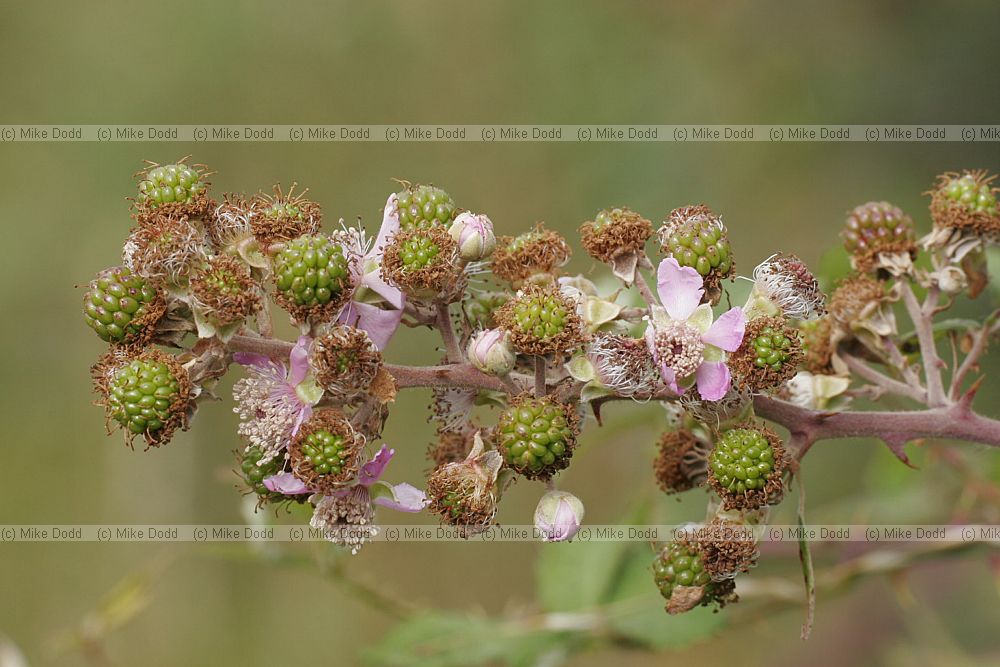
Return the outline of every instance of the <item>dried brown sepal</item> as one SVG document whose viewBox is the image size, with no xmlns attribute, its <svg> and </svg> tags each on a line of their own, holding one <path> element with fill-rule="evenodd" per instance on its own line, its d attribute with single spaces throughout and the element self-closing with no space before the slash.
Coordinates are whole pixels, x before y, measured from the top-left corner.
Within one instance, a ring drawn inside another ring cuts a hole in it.
<svg viewBox="0 0 1000 667">
<path fill-rule="evenodd" d="M 195 303 L 218 325 L 224 326 L 241 321 L 256 311 L 260 305 L 260 297 L 257 285 L 251 277 L 249 267 L 244 263 L 231 256 L 220 255 L 213 258 L 195 272 L 190 281 L 191 294 Z"/>
<path fill-rule="evenodd" d="M 427 495 L 430 501 L 429 509 L 440 517 L 442 522 L 457 527 L 461 536 L 467 538 L 479 533 L 492 523 L 496 513 L 498 500 L 496 485 L 497 474 L 501 466 L 501 455 L 495 450 L 483 451 L 482 443 L 478 440 L 467 457 L 461 461 L 446 463 L 435 468 L 427 479 Z"/>
<path fill-rule="evenodd" d="M 308 188 L 296 194 L 294 182 L 287 192 L 283 192 L 281 184 L 274 184 L 271 195 L 261 192 L 254 196 L 250 202 L 254 215 L 250 218 L 253 231 L 262 247 L 266 248 L 276 243 L 286 242 L 306 234 L 317 234 L 321 230 L 322 212 L 319 204 L 307 198 Z"/>
<path fill-rule="evenodd" d="M 184 284 L 195 269 L 203 264 L 207 256 L 204 234 L 185 216 L 174 217 L 157 213 L 140 219 L 138 225 L 132 229 L 123 247 L 123 263 L 131 270 L 146 278 L 178 285 Z"/>
<path fill-rule="evenodd" d="M 884 242 L 876 246 L 855 250 L 851 255 L 851 262 L 854 269 L 860 272 L 877 274 L 881 276 L 888 276 L 885 270 L 887 264 L 891 263 L 893 256 L 898 257 L 904 262 L 908 256 L 910 261 L 916 259 L 918 248 L 915 239 L 900 240 Z"/>
<path fill-rule="evenodd" d="M 659 488 L 668 494 L 675 494 L 689 490 L 701 484 L 705 476 L 705 463 L 707 452 L 700 441 L 691 431 L 682 428 L 675 431 L 667 431 L 661 437 L 658 444 L 659 452 L 652 466 Z M 697 465 L 700 459 L 702 465 Z"/>
<path fill-rule="evenodd" d="M 967 207 L 949 198 L 946 189 L 950 181 L 971 175 L 978 186 L 987 185 L 994 196 L 1000 197 L 1000 188 L 991 186 L 997 175 L 988 175 L 986 170 L 966 170 L 960 174 L 956 172 L 948 172 L 938 175 L 938 181 L 933 189 L 925 193 L 931 196 L 930 211 L 932 219 L 936 227 L 950 228 L 968 232 L 976 237 L 1000 238 L 1000 215 L 983 211 L 969 211 Z"/>
<path fill-rule="evenodd" d="M 509 333 L 511 342 L 520 353 L 541 356 L 552 354 L 561 354 L 579 347 L 586 340 L 582 320 L 576 312 L 576 304 L 557 288 L 532 284 L 527 284 L 514 298 L 510 299 L 494 312 L 494 319 L 498 326 Z M 515 312 L 521 302 L 542 297 L 550 297 L 560 302 L 566 311 L 561 332 L 540 339 L 532 333 L 523 331 L 516 320 Z"/>
<path fill-rule="evenodd" d="M 836 322 L 845 327 L 849 328 L 852 323 L 860 319 L 863 314 L 885 298 L 885 288 L 883 284 L 867 274 L 855 273 L 843 279 L 838 285 L 831 295 L 828 309 L 831 316 Z"/>
<path fill-rule="evenodd" d="M 111 409 L 109 398 L 112 381 L 117 370 L 128 364 L 134 359 L 149 360 L 165 364 L 178 382 L 178 391 L 169 408 L 170 417 L 163 421 L 163 427 L 153 432 L 147 431 L 141 434 L 135 434 L 121 426 L 126 444 L 133 449 L 136 435 L 141 435 L 146 443 L 146 449 L 162 446 L 172 438 L 177 429 L 187 430 L 190 418 L 194 410 L 195 389 L 187 371 L 173 356 L 153 348 L 145 348 L 138 345 L 119 345 L 112 348 L 100 358 L 91 368 L 91 376 L 94 390 L 98 397 L 94 404 L 105 409 L 105 426 L 109 436 L 113 431 Z"/>
<path fill-rule="evenodd" d="M 346 400 L 363 393 L 368 393 L 382 366 L 383 356 L 365 331 L 354 327 L 337 325 L 332 327 L 321 336 L 315 339 L 310 350 L 309 364 L 318 382 L 335 399 Z"/>
<path fill-rule="evenodd" d="M 771 471 L 765 479 L 764 488 L 749 490 L 743 493 L 737 493 L 726 488 L 719 483 L 709 467 L 708 483 L 721 499 L 724 509 L 741 511 L 756 510 L 764 506 L 777 504 L 783 498 L 785 489 L 783 476 L 788 467 L 785 450 L 781 439 L 773 430 L 752 421 L 748 421 L 731 428 L 751 429 L 757 431 L 767 439 L 773 451 L 774 457 L 774 464 Z"/>
<path fill-rule="evenodd" d="M 735 583 L 732 579 L 718 582 L 714 582 L 708 586 L 676 586 L 665 608 L 668 614 L 674 615 L 687 612 L 699 606 L 708 606 L 715 603 L 719 609 L 723 608 L 728 604 L 737 603 L 739 599 L 735 592 Z"/>
<path fill-rule="evenodd" d="M 756 317 L 749 321 L 740 347 L 728 357 L 727 363 L 734 376 L 734 380 L 741 388 L 754 393 L 776 388 L 795 375 L 803 356 L 802 347 L 798 330 L 788 325 L 784 317 Z M 779 370 L 773 369 L 770 365 L 760 366 L 756 364 L 757 356 L 754 341 L 767 327 L 791 340 L 791 345 L 787 351 L 788 357 Z"/>
<path fill-rule="evenodd" d="M 424 229 L 398 232 L 387 245 L 384 251 L 381 267 L 381 274 L 384 279 L 397 286 L 408 295 L 415 298 L 440 300 L 449 303 L 459 300 L 464 292 L 467 282 L 467 278 L 460 261 L 458 245 L 443 226 L 434 226 Z M 438 247 L 439 251 L 435 258 L 423 267 L 416 268 L 408 267 L 404 264 L 401 251 L 403 244 L 421 237 L 427 238 Z"/>
<path fill-rule="evenodd" d="M 498 238 L 497 247 L 492 257 L 492 270 L 494 275 L 517 286 L 538 274 L 551 274 L 569 260 L 571 250 L 565 239 L 559 234 L 544 227 L 543 223 L 538 223 L 533 230 L 518 237 L 502 236 Z"/>
<path fill-rule="evenodd" d="M 462 461 L 466 458 L 471 450 L 473 442 L 474 429 L 468 428 L 461 431 L 438 430 L 437 440 L 430 443 L 427 449 L 427 457 L 438 467 L 451 463 Z"/>
<path fill-rule="evenodd" d="M 643 250 L 646 242 L 653 234 L 652 222 L 627 207 L 620 207 L 601 212 L 598 217 L 604 217 L 599 221 L 587 221 L 579 229 L 581 243 L 590 256 L 602 262 L 610 262 L 614 257 L 627 253 L 637 253 Z"/>
<path fill-rule="evenodd" d="M 347 485 L 356 478 L 363 460 L 365 438 L 354 430 L 349 421 L 338 411 L 333 409 L 321 409 L 313 412 L 311 416 L 301 427 L 288 446 L 288 455 L 292 473 L 311 489 L 321 493 L 328 494 Z M 302 446 L 309 436 L 320 431 L 326 431 L 343 439 L 343 445 L 349 453 L 347 457 L 343 459 L 341 471 L 337 474 L 322 474 L 317 472 L 302 450 Z"/>
<path fill-rule="evenodd" d="M 756 565 L 759 554 L 758 544 L 751 527 L 736 523 L 721 517 L 715 517 L 710 524 L 699 529 L 696 538 L 704 566 L 715 583 L 730 579 L 741 573 L 746 573 Z"/>
</svg>

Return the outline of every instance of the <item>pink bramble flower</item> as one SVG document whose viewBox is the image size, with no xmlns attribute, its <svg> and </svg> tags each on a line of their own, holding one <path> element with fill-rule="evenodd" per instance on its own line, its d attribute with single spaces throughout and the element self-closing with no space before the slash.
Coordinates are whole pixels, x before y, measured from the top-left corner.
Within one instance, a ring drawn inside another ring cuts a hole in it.
<svg viewBox="0 0 1000 667">
<path fill-rule="evenodd" d="M 302 425 L 312 415 L 312 408 L 321 398 L 323 391 L 308 374 L 308 350 L 312 340 L 307 336 L 301 336 L 291 352 L 288 367 L 263 355 L 239 352 L 234 354 L 234 360 L 247 369 L 248 376 L 234 384 L 233 393 L 237 404 L 234 410 L 242 420 L 237 432 L 249 441 L 251 446 L 259 447 L 264 452 L 259 464 L 266 463 L 283 451 Z"/>
<path fill-rule="evenodd" d="M 380 351 L 385 348 L 401 322 L 406 296 L 397 288 L 387 283 L 381 276 L 380 267 L 385 247 L 400 228 L 397 194 L 391 194 L 383 210 L 383 219 L 377 238 L 371 244 L 363 229 L 350 229 L 343 233 L 348 236 L 347 243 L 352 244 L 359 259 L 352 263 L 352 283 L 356 286 L 353 297 L 340 314 L 339 323 L 365 330 Z"/>
<path fill-rule="evenodd" d="M 692 384 L 696 384 L 700 397 L 713 402 L 725 396 L 731 384 L 731 374 L 724 360 L 726 352 L 733 352 L 740 346 L 745 330 L 745 316 L 742 308 L 732 308 L 714 321 L 710 304 L 700 304 L 704 292 L 703 279 L 694 268 L 680 266 L 675 258 L 666 258 L 659 264 L 657 276 L 657 291 L 662 305 L 650 304 L 649 324 L 645 336 L 648 347 L 663 380 L 674 393 L 680 395 Z"/>
<path fill-rule="evenodd" d="M 315 507 L 310 523 L 311 528 L 323 531 L 325 537 L 333 543 L 350 548 L 352 554 L 356 554 L 363 545 L 378 534 L 378 528 L 374 523 L 375 505 L 410 513 L 419 512 L 429 503 L 424 492 L 406 483 L 393 485 L 380 479 L 395 451 L 383 445 L 373 458 L 361 468 L 356 482 L 352 485 L 328 495 L 314 495 L 310 500 Z"/>
</svg>

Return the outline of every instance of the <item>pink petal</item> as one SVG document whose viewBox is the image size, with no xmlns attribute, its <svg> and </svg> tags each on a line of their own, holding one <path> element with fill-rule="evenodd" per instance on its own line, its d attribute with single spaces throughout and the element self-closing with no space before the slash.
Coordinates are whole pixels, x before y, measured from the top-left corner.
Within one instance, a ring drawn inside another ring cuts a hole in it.
<svg viewBox="0 0 1000 667">
<path fill-rule="evenodd" d="M 263 484 L 268 490 L 290 496 L 299 495 L 312 492 L 307 486 L 290 472 L 282 472 L 265 478 L 264 477 Z"/>
<path fill-rule="evenodd" d="M 729 390 L 731 379 L 730 371 L 724 362 L 703 362 L 696 372 L 696 380 L 699 393 L 703 400 L 716 401 L 724 397 Z"/>
<path fill-rule="evenodd" d="M 380 478 L 389 462 L 393 458 L 395 451 L 384 444 L 371 460 L 361 468 L 358 479 L 360 484 L 364 486 L 370 486 Z"/>
<path fill-rule="evenodd" d="M 734 307 L 719 317 L 702 337 L 703 342 L 720 348 L 731 353 L 738 349 L 743 339 L 745 331 L 745 314 L 742 308 Z"/>
<path fill-rule="evenodd" d="M 266 370 L 273 362 L 266 355 L 244 352 L 237 352 L 233 354 L 233 360 L 239 364 L 245 366 L 251 366 Z"/>
<path fill-rule="evenodd" d="M 388 303 L 397 309 L 403 309 L 405 302 L 405 297 L 399 289 L 389 284 L 382 279 L 380 270 L 377 268 L 363 276 L 361 284 L 381 296 Z"/>
<path fill-rule="evenodd" d="M 385 206 L 383 210 L 383 220 L 375 242 L 369 255 L 369 258 L 381 258 L 384 249 L 391 237 L 399 231 L 400 227 L 397 196 L 394 192 L 388 198 Z"/>
<path fill-rule="evenodd" d="M 663 380 L 674 393 L 679 396 L 684 393 L 684 389 L 680 388 L 677 384 L 675 371 L 665 364 L 660 364 L 660 374 Z"/>
<path fill-rule="evenodd" d="M 405 483 L 401 483 L 392 486 L 392 489 L 394 498 L 383 496 L 376 497 L 373 501 L 374 504 L 405 512 L 420 512 L 429 502 L 424 492 L 409 484 Z"/>
<path fill-rule="evenodd" d="M 308 362 L 309 352 L 309 348 L 312 339 L 307 336 L 300 336 L 296 344 L 293 348 L 290 354 L 290 369 L 288 381 L 292 386 L 296 386 L 304 380 L 309 370 Z"/>
<path fill-rule="evenodd" d="M 385 310 L 370 304 L 352 302 L 349 309 L 356 315 L 355 326 L 367 332 L 375 345 L 381 350 L 385 348 L 400 324 L 403 314 L 403 310 Z"/>
<path fill-rule="evenodd" d="M 662 304 L 672 319 L 682 321 L 686 321 L 698 306 L 704 293 L 703 286 L 703 280 L 696 270 L 690 267 L 681 267 L 673 257 L 662 260 L 658 267 L 657 278 L 657 291 Z"/>
</svg>

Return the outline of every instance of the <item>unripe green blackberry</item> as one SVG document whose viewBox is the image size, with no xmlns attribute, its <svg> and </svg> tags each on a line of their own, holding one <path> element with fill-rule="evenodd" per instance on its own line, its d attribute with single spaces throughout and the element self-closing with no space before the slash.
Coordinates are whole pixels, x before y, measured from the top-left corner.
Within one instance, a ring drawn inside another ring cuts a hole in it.
<svg viewBox="0 0 1000 667">
<path fill-rule="evenodd" d="M 734 269 L 727 231 L 720 218 L 707 207 L 700 205 L 680 208 L 673 210 L 658 232 L 663 254 L 675 258 L 680 265 L 695 268 L 708 282 L 710 278 L 716 282 L 731 275 Z"/>
<path fill-rule="evenodd" d="M 240 455 L 240 467 L 243 479 L 249 491 L 257 495 L 262 502 L 286 499 L 283 494 L 273 492 L 266 487 L 263 482 L 265 478 L 277 474 L 282 471 L 284 460 L 283 456 L 277 456 L 263 464 L 259 464 L 265 453 L 260 447 L 252 446 Z"/>
<path fill-rule="evenodd" d="M 274 257 L 274 273 L 278 299 L 282 305 L 301 321 L 317 310 L 326 308 L 332 310 L 341 305 L 350 281 L 349 260 L 342 245 L 323 235 L 303 235 L 287 243 Z"/>
<path fill-rule="evenodd" d="M 719 435 L 709 458 L 709 481 L 721 498 L 726 509 L 755 509 L 776 502 L 780 497 L 782 490 L 782 474 L 785 468 L 784 451 L 776 435 L 765 429 L 741 427 L 726 430 Z"/>
<path fill-rule="evenodd" d="M 506 292 L 477 292 L 470 295 L 469 299 L 463 303 L 463 310 L 473 329 L 490 329 L 496 326 L 494 315 L 495 311 L 507 301 L 510 297 Z"/>
<path fill-rule="evenodd" d="M 680 586 L 693 587 L 703 587 L 711 584 L 711 578 L 705 567 L 700 554 L 694 546 L 679 542 L 672 542 L 662 550 L 653 563 L 654 579 L 663 597 L 669 601 L 675 588 Z"/>
<path fill-rule="evenodd" d="M 385 248 L 381 268 L 383 278 L 396 285 L 413 298 L 442 300 L 449 303 L 459 298 L 464 291 L 467 281 L 463 266 L 459 261 L 457 244 L 445 228 L 440 226 L 425 227 L 397 233 Z"/>
<path fill-rule="evenodd" d="M 538 398 L 525 395 L 516 399 L 500 415 L 496 431 L 499 449 L 507 466 L 528 478 L 546 479 L 567 466 L 575 445 L 578 432 L 578 418 L 572 408 L 549 397 Z"/>
<path fill-rule="evenodd" d="M 580 227 L 581 243 L 590 255 L 600 261 L 607 262 L 624 253 L 635 253 L 642 250 L 653 231 L 650 221 L 625 206 L 598 212 L 593 221 L 586 222 Z"/>
<path fill-rule="evenodd" d="M 134 274 L 127 268 L 118 266 L 104 270 L 90 283 L 83 300 L 85 322 L 105 341 L 115 343 L 143 342 L 147 340 L 156 324 L 165 311 L 165 303 L 163 297 L 155 287 L 142 277 Z"/>
<path fill-rule="evenodd" d="M 557 289 L 530 285 L 508 301 L 496 312 L 495 317 L 499 326 L 510 334 L 511 341 L 517 350 L 527 354 L 542 355 L 565 351 L 582 343 L 581 321 L 576 312 L 576 305 Z"/>
<path fill-rule="evenodd" d="M 402 230 L 425 229 L 435 226 L 442 225 L 446 227 L 450 226 L 456 215 L 456 208 L 450 195 L 442 189 L 427 185 L 418 185 L 413 187 L 409 187 L 397 193 L 397 198 L 399 210 L 399 219 Z"/>
<path fill-rule="evenodd" d="M 780 371 L 785 363 L 790 359 L 793 348 L 793 341 L 779 329 L 768 326 L 763 328 L 757 336 L 751 341 L 756 353 L 755 364 L 761 368 L 769 367 L 775 371 Z"/>
<path fill-rule="evenodd" d="M 980 212 L 992 215 L 997 214 L 997 200 L 994 192 L 988 182 L 984 182 L 974 174 L 968 172 L 960 176 L 952 176 L 942 187 L 945 196 L 951 201 L 970 212 Z"/>
<path fill-rule="evenodd" d="M 737 600 L 734 582 L 730 579 L 714 581 L 705 561 L 705 556 L 697 542 L 682 538 L 670 543 L 662 549 L 653 562 L 653 577 L 661 595 L 667 602 L 666 611 L 671 614 L 684 613 L 697 607 L 715 604 L 722 607 Z"/>
<path fill-rule="evenodd" d="M 197 195 L 205 192 L 206 186 L 198 169 L 194 167 L 179 163 L 152 167 L 144 173 L 143 177 L 138 186 L 138 202 L 149 208 L 156 208 L 163 204 L 174 203 L 191 204 Z"/>
<path fill-rule="evenodd" d="M 567 262 L 571 253 L 569 246 L 561 235 L 544 227 L 540 222 L 534 229 L 516 237 L 504 236 L 498 238 L 491 264 L 494 276 L 518 286 L 530 281 L 537 282 L 540 277 L 549 282 L 554 281 L 556 270 Z"/>
<path fill-rule="evenodd" d="M 833 354 L 832 341 L 832 328 L 830 317 L 826 315 L 815 320 L 799 322 L 798 326 L 801 336 L 803 356 L 802 365 L 805 370 L 815 374 L 832 374 L 833 370 L 832 363 Z"/>
<path fill-rule="evenodd" d="M 310 488 L 325 493 L 344 487 L 358 476 L 365 440 L 340 413 L 331 409 L 322 409 L 314 412 L 293 439 L 288 448 L 292 473 Z"/>
<path fill-rule="evenodd" d="M 259 242 L 265 247 L 276 243 L 287 242 L 303 235 L 314 235 L 319 233 L 322 214 L 320 206 L 306 197 L 308 189 L 296 194 L 294 182 L 288 191 L 284 192 L 279 184 L 274 185 L 272 194 L 259 193 L 250 201 L 254 214 L 251 218 L 253 231 Z"/>
<path fill-rule="evenodd" d="M 798 331 L 787 324 L 783 317 L 757 317 L 749 321 L 741 346 L 731 354 L 727 362 L 739 386 L 752 392 L 758 392 L 778 387 L 793 376 L 802 357 L 801 345 Z"/>
<path fill-rule="evenodd" d="M 407 239 L 400 247 L 399 254 L 405 270 L 410 271 L 419 270 L 433 263 L 442 250 L 429 236 L 419 236 Z"/>
<path fill-rule="evenodd" d="M 135 435 L 142 435 L 150 446 L 158 446 L 169 440 L 177 426 L 186 426 L 187 414 L 191 400 L 192 388 L 185 369 L 171 356 L 156 350 L 146 350 L 136 355 L 112 351 L 95 366 L 93 372 L 97 391 L 102 394 L 107 416 L 122 427 L 130 444 Z"/>
<path fill-rule="evenodd" d="M 977 236 L 986 236 L 993 238 L 1000 236 L 1000 210 L 997 203 L 997 195 L 1000 190 L 992 185 L 997 176 L 987 174 L 986 170 L 966 171 L 961 174 L 950 172 L 938 176 L 938 181 L 935 187 L 930 193 L 932 197 L 930 211 L 936 227 L 966 230 Z"/>
</svg>

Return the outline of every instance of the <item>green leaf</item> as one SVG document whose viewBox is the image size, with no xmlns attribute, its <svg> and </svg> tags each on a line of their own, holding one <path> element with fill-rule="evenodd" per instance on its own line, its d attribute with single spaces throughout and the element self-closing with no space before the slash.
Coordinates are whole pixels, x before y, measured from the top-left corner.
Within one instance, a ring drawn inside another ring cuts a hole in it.
<svg viewBox="0 0 1000 667">
<path fill-rule="evenodd" d="M 471 615 L 437 611 L 418 614 L 402 622 L 389 632 L 378 645 L 364 652 L 364 658 L 370 664 L 388 667 L 418 665 L 425 667 L 468 667 L 478 665 L 506 664 L 512 667 L 525 667 L 538 663 L 540 656 L 551 652 L 562 653 L 561 647 L 573 638 L 571 634 L 531 628 L 520 624 Z"/>
</svg>

